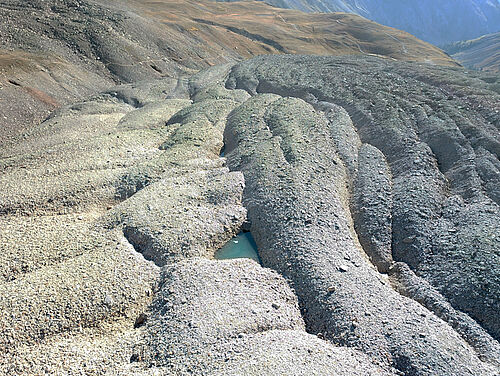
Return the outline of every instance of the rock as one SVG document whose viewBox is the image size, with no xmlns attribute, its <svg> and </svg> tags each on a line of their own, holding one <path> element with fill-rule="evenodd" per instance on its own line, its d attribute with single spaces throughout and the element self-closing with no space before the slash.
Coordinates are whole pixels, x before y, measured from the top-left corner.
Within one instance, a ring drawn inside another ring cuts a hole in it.
<svg viewBox="0 0 500 376">
<path fill-rule="evenodd" d="M 415 238 L 415 236 L 409 236 L 411 237 L 407 237 L 403 239 L 403 243 L 408 244 L 410 244 L 414 242 Z"/>
<path fill-rule="evenodd" d="M 110 307 L 113 305 L 113 300 L 110 295 L 106 295 L 104 299 L 104 304 L 105 304 Z"/>
<path fill-rule="evenodd" d="M 321 374 L 360 375 L 374 373 L 389 375 L 370 363 L 364 355 L 346 348 L 337 348 L 306 333 L 295 296 L 282 277 L 250 260 L 240 259 L 224 261 L 212 261 L 195 258 L 165 266 L 162 280 L 162 288 L 156 297 L 151 308 L 151 315 L 145 327 L 148 334 L 145 345 L 136 349 L 147 366 L 171 369 L 180 374 L 213 375 L 253 374 L 265 375 L 284 374 Z M 175 303 L 184 297 L 180 294 L 186 294 L 190 297 L 186 305 L 181 306 Z M 164 294 L 170 289 L 183 292 L 177 294 Z"/>
<path fill-rule="evenodd" d="M 134 324 L 134 328 L 138 328 L 144 325 L 147 319 L 147 315 L 145 313 L 141 313 L 137 318 Z"/>
<path fill-rule="evenodd" d="M 338 271 L 345 272 L 349 271 L 349 267 L 344 264 L 340 264 L 342 265 L 339 265 L 338 269 L 340 270 Z"/>
</svg>

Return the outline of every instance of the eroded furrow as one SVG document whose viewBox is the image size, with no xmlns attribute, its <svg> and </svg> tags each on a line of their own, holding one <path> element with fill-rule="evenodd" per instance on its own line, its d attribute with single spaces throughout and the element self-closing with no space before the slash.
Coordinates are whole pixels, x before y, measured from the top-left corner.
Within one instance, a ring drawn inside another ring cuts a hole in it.
<svg viewBox="0 0 500 376">
<path fill-rule="evenodd" d="M 0 194 L 0 246 L 2 250 L 0 319 L 1 374 L 225 375 L 392 375 L 494 375 L 499 362 L 500 347 L 496 339 L 498 294 L 498 207 L 494 199 L 497 163 L 495 126 L 478 111 L 459 111 L 461 86 L 454 80 L 453 94 L 422 79 L 426 67 L 403 65 L 375 58 L 261 57 L 235 66 L 219 65 L 191 77 L 125 85 L 55 112 L 22 143 L 3 153 L 12 157 L 1 161 L 3 190 Z M 251 228 L 263 266 L 252 260 L 214 260 L 215 252 L 241 230 Z M 499 97 L 472 82 L 467 90 L 485 106 L 494 106 Z M 447 82 L 446 69 L 440 69 L 440 82 Z"/>
</svg>

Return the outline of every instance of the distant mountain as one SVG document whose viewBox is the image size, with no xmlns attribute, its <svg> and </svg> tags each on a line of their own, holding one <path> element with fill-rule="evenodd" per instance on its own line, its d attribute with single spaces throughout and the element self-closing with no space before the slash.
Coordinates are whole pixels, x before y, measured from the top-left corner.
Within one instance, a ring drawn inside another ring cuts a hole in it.
<svg viewBox="0 0 500 376">
<path fill-rule="evenodd" d="M 280 7 L 297 9 L 309 12 L 346 12 L 355 13 L 382 24 L 404 30 L 426 41 L 439 45 L 457 41 L 475 38 L 485 34 L 500 31 L 500 0 L 421 0 L 417 1 L 407 0 L 264 0 L 269 4 Z"/>
<path fill-rule="evenodd" d="M 500 72 L 500 33 L 492 33 L 473 40 L 458 42 L 448 45 L 444 47 L 446 51 L 465 66 L 472 68 L 490 72 Z"/>
</svg>

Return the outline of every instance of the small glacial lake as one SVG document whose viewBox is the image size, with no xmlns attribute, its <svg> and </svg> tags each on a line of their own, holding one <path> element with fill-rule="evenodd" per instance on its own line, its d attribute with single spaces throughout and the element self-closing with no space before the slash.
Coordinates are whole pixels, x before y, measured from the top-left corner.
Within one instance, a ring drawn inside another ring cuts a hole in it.
<svg viewBox="0 0 500 376">
<path fill-rule="evenodd" d="M 249 258 L 254 260 L 260 263 L 257 251 L 257 246 L 253 237 L 250 232 L 242 232 L 235 237 L 230 240 L 226 245 L 216 252 L 214 258 L 220 260 L 224 259 L 245 258 Z"/>
</svg>

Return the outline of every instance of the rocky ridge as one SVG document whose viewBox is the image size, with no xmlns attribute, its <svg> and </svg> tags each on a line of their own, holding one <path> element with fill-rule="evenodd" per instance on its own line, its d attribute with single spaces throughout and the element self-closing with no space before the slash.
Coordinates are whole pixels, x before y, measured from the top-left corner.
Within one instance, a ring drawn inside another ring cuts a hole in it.
<svg viewBox="0 0 500 376">
<path fill-rule="evenodd" d="M 2 230 L 0 234 L 3 258 L 0 339 L 2 354 L 0 374 L 120 374 L 127 375 L 232 374 L 243 371 L 247 374 L 273 373 L 278 369 L 287 374 L 301 374 L 314 368 L 314 374 L 387 374 L 356 350 L 336 347 L 306 332 L 295 295 L 282 277 L 252 261 L 213 261 L 213 254 L 238 231 L 247 214 L 242 204 L 243 176 L 224 167 L 225 160 L 219 157 L 227 114 L 250 96 L 246 92 L 210 86 L 212 71 L 200 76 L 191 77 L 184 91 L 172 80 L 151 81 L 116 87 L 89 99 L 60 109 L 38 127 L 24 142 L 4 151 L 10 156 L 1 160 L 3 190 L 1 196 Z M 218 67 L 217 78 L 231 67 Z M 191 352 L 184 351 L 189 339 Z"/>
<path fill-rule="evenodd" d="M 498 238 L 498 198 L 490 180 L 498 178 L 498 127 L 499 99 L 483 82 L 471 80 L 462 72 L 393 64 L 389 67 L 376 59 L 289 57 L 255 58 L 236 67 L 227 83 L 230 88 L 244 88 L 255 96 L 232 114 L 226 133 L 229 166 L 244 172 L 246 183 L 245 203 L 263 262 L 290 279 L 303 306 L 304 317 L 311 331 L 320 333 L 334 342 L 361 348 L 382 361 L 389 355 L 396 367 L 408 374 L 466 374 L 465 353 L 447 363 L 445 353 L 438 355 L 444 347 L 430 332 L 446 333 L 445 325 L 433 316 L 420 311 L 422 307 L 393 294 L 394 290 L 383 288 L 388 283 L 369 267 L 365 271 L 361 248 L 381 272 L 387 271 L 391 281 L 406 295 L 414 298 L 454 327 L 466 342 L 481 353 L 486 348 L 491 360 L 498 359 L 498 263 L 495 249 Z M 418 289 L 418 284 L 401 288 L 407 282 L 416 283 L 421 277 L 434 287 Z M 475 320 L 460 324 L 461 312 L 466 312 Z M 434 357 L 433 367 L 428 368 L 428 357 Z M 404 311 L 409 317 L 398 321 Z M 480 367 L 469 374 L 481 374 Z M 449 337 L 445 342 L 462 341 Z M 380 310 L 381 301 L 389 305 Z M 435 289 L 445 298 L 437 298 Z M 355 294 L 356 300 L 346 298 Z"/>
</svg>

